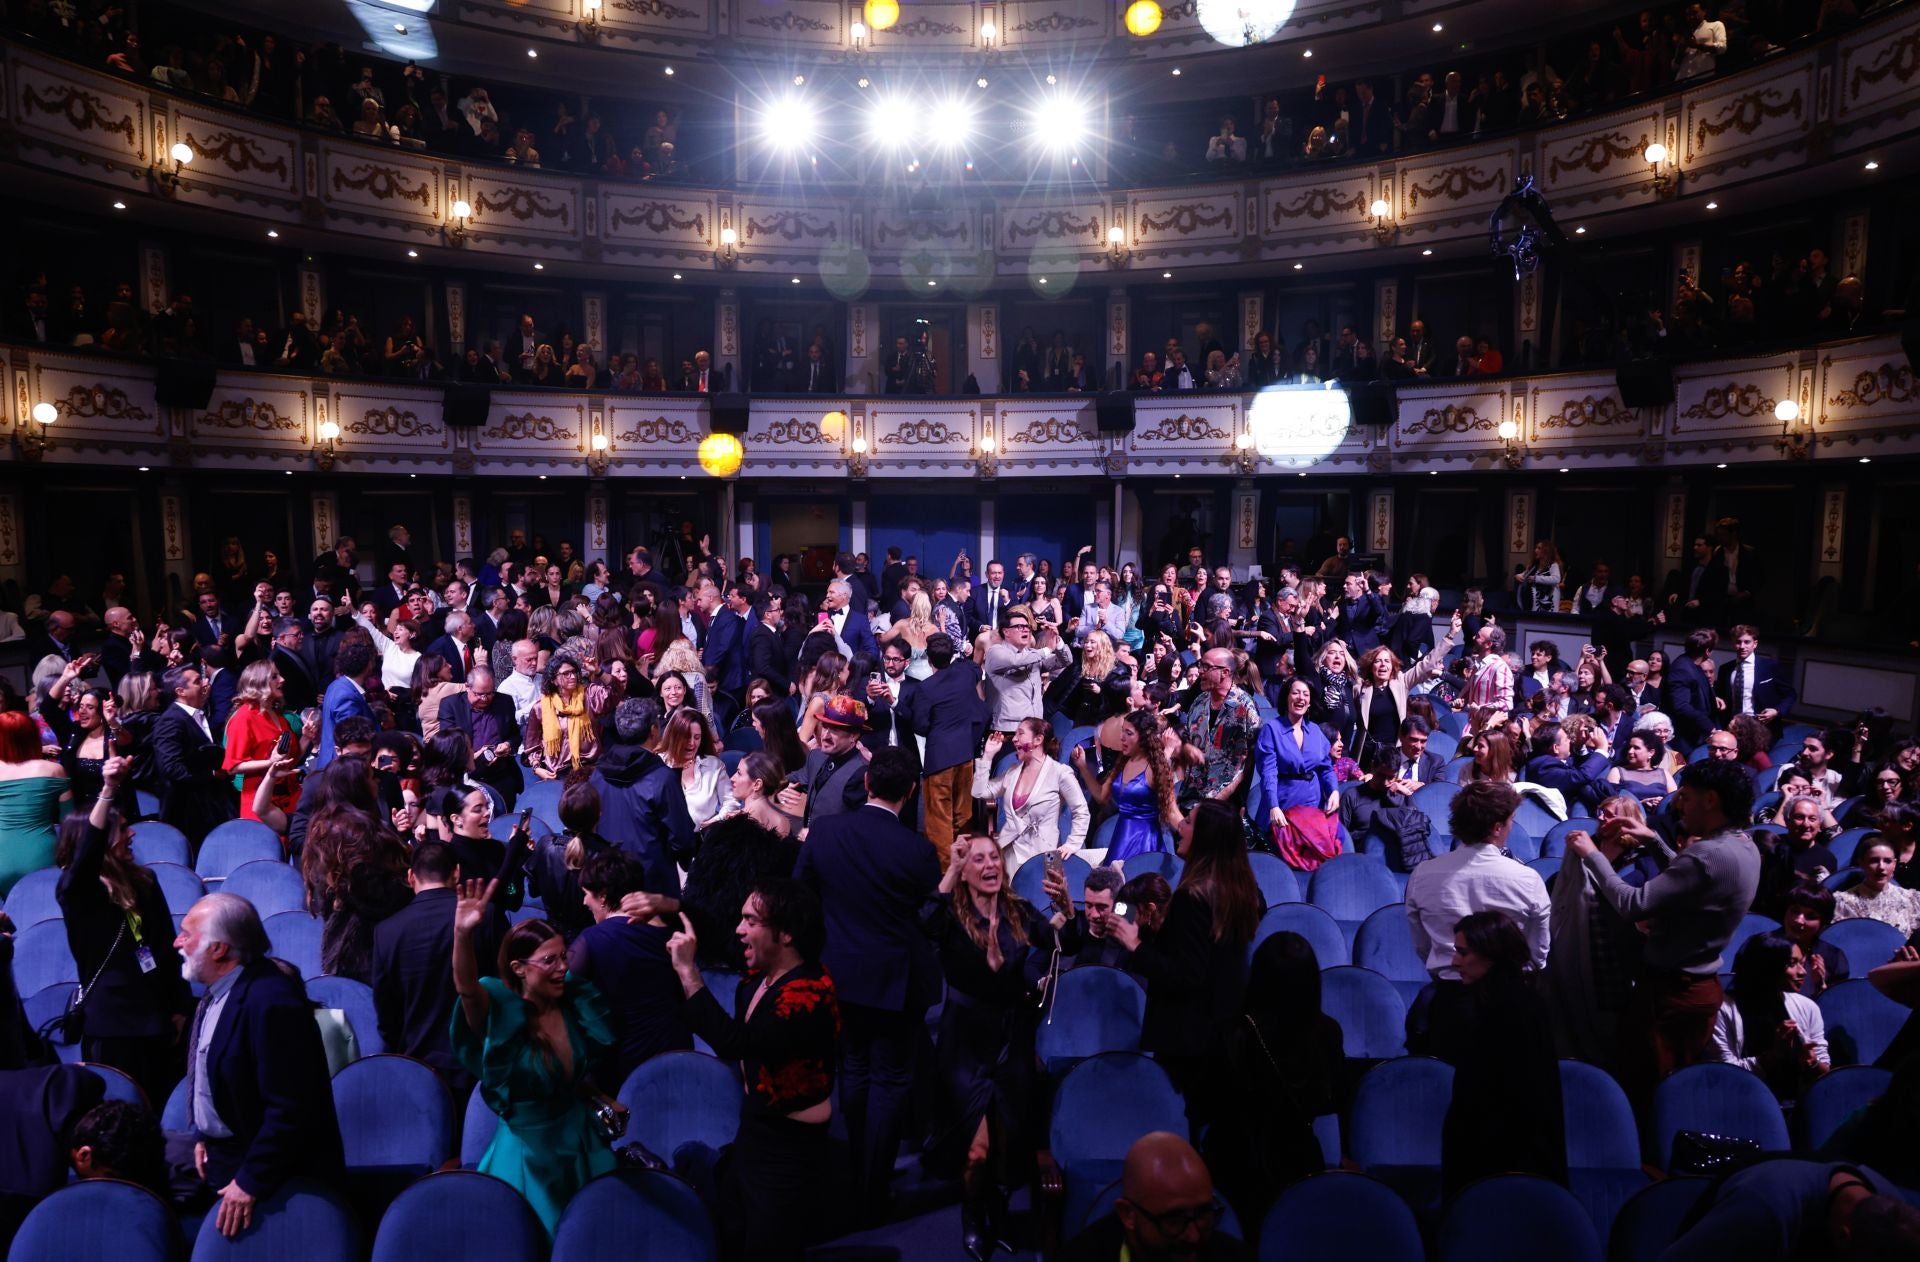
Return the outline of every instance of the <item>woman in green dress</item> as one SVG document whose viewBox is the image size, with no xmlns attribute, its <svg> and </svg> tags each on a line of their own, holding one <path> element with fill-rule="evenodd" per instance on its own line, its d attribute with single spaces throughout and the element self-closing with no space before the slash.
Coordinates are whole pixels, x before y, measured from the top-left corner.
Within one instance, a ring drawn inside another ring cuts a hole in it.
<svg viewBox="0 0 1920 1262">
<path fill-rule="evenodd" d="M 461 1066 L 475 1077 L 483 1099 L 502 1121 L 477 1168 L 518 1188 L 552 1235 L 567 1202 L 590 1179 L 616 1169 L 616 1157 L 598 1130 L 593 1112 L 605 1105 L 624 1115 L 627 1109 L 590 1086 L 591 1064 L 616 1043 L 601 993 L 590 982 L 569 981 L 566 943 L 559 931 L 543 920 L 528 920 L 514 927 L 499 947 L 498 977 L 480 977 L 473 933 L 488 916 L 498 881 L 468 880 L 461 885 L 456 906 L 452 971 L 460 1006 L 452 1018 L 451 1039 Z"/>
<path fill-rule="evenodd" d="M 43 757 L 38 727 L 29 715 L 18 712 L 0 713 L 0 897 L 4 897 L 22 876 L 53 864 L 57 826 L 71 795 L 66 769 L 59 763 Z"/>
</svg>

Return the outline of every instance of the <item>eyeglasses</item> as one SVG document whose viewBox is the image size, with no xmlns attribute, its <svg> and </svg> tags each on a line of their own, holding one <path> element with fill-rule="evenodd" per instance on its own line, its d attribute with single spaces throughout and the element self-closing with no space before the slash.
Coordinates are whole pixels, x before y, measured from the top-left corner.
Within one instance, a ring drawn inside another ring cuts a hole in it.
<svg viewBox="0 0 1920 1262">
<path fill-rule="evenodd" d="M 1164 1237 L 1181 1237 L 1195 1228 L 1210 1229 L 1217 1221 L 1224 1207 L 1217 1198 L 1208 1204 L 1197 1207 L 1174 1208 L 1157 1214 L 1129 1201 L 1138 1214 L 1152 1223 L 1158 1233 Z"/>
<path fill-rule="evenodd" d="M 544 971 L 550 971 L 558 967 L 564 966 L 567 962 L 564 954 L 553 953 L 528 958 L 524 963 Z"/>
</svg>

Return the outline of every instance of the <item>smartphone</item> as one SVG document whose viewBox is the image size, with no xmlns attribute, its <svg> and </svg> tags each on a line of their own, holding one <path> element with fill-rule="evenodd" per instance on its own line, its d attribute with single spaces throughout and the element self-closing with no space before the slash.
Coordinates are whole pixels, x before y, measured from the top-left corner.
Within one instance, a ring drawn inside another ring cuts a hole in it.
<svg viewBox="0 0 1920 1262">
<path fill-rule="evenodd" d="M 293 735 L 291 731 L 284 731 L 276 744 L 275 751 L 277 755 L 283 757 L 290 753 L 293 747 Z"/>
<path fill-rule="evenodd" d="M 1113 908 L 1112 915 L 1131 923 L 1137 923 L 1137 906 L 1123 902 L 1116 902 Z"/>
<path fill-rule="evenodd" d="M 1045 853 L 1043 862 L 1046 872 L 1053 874 L 1061 874 L 1064 869 L 1064 856 L 1057 851 L 1050 851 Z"/>
<path fill-rule="evenodd" d="M 522 810 L 520 817 L 516 826 L 516 831 L 528 831 L 533 811 L 530 807 Z"/>
</svg>

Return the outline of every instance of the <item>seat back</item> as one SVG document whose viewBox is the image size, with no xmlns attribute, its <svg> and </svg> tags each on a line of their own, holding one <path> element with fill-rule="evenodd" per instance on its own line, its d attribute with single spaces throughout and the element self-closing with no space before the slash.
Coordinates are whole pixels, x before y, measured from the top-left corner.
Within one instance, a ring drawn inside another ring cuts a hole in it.
<svg viewBox="0 0 1920 1262">
<path fill-rule="evenodd" d="M 1657 1262 L 1677 1234 L 1680 1225 L 1710 1184 L 1708 1178 L 1669 1178 L 1652 1184 L 1627 1200 L 1616 1216 L 1609 1234 L 1607 1254 L 1608 1262 Z"/>
<path fill-rule="evenodd" d="M 143 820 L 131 826 L 133 858 L 143 865 L 165 862 L 191 867 L 191 848 L 187 837 L 177 827 L 159 820 Z"/>
<path fill-rule="evenodd" d="M 1540 858 L 1558 858 L 1565 852 L 1567 835 L 1575 831 L 1582 831 L 1595 836 L 1599 829 L 1599 822 L 1593 818 L 1575 817 L 1555 824 L 1545 833 L 1540 845 Z"/>
<path fill-rule="evenodd" d="M 31 871 L 20 877 L 5 895 L 5 910 L 17 928 L 24 928 L 43 921 L 62 919 L 64 914 L 57 898 L 57 889 L 61 871 L 54 866 Z"/>
<path fill-rule="evenodd" d="M 515 1188 L 490 1176 L 468 1171 L 444 1171 L 422 1178 L 401 1192 L 380 1220 L 371 1255 L 371 1262 L 419 1262 L 427 1258 L 487 1258 L 538 1259 L 546 1252 L 546 1229 Z"/>
<path fill-rule="evenodd" d="M 78 986 L 77 981 L 61 981 L 26 996 L 21 1002 L 27 1028 L 37 1031 L 66 1010 Z M 65 1043 L 59 1029 L 48 1032 L 55 1050 L 64 1060 L 79 1057 L 79 1045 Z"/>
<path fill-rule="evenodd" d="M 277 834 L 261 821 L 237 818 L 222 823 L 209 832 L 201 844 L 194 869 L 205 882 L 220 882 L 243 863 L 259 860 L 285 860 L 285 850 Z"/>
<path fill-rule="evenodd" d="M 1334 856 L 1311 875 L 1307 902 L 1328 912 L 1337 922 L 1350 923 L 1356 927 L 1378 909 L 1400 901 L 1401 892 L 1393 881 L 1384 863 L 1371 856 L 1355 854 Z"/>
<path fill-rule="evenodd" d="M 1322 970 L 1322 1010 L 1342 1027 L 1344 1051 L 1348 1058 L 1384 1060 L 1404 1054 L 1407 1006 L 1390 980 L 1367 968 L 1345 965 Z"/>
<path fill-rule="evenodd" d="M 1814 1080 L 1802 1095 L 1796 1112 L 1802 1132 L 1802 1147 L 1811 1150 L 1820 1149 L 1848 1117 L 1886 1092 L 1892 1081 L 1892 1071 L 1868 1065 L 1838 1067 Z"/>
<path fill-rule="evenodd" d="M 1722 972 L 1730 972 L 1740 948 L 1752 937 L 1762 933 L 1773 932 L 1781 929 L 1779 922 L 1760 914 L 1749 912 L 1736 926 L 1723 953 L 1720 966 Z"/>
<path fill-rule="evenodd" d="M 1258 1262 L 1319 1262 L 1323 1259 L 1342 1257 L 1377 1262 L 1423 1262 L 1424 1252 L 1419 1226 L 1411 1210 L 1391 1188 L 1368 1176 L 1354 1172 L 1330 1171 L 1301 1180 L 1282 1191 L 1269 1211 L 1260 1233 Z"/>
<path fill-rule="evenodd" d="M 342 1011 L 354 1033 L 356 1045 L 361 1056 L 377 1055 L 387 1051 L 379 1029 L 372 989 L 356 979 L 327 975 L 307 977 L 306 987 L 309 998 L 325 1007 Z"/>
<path fill-rule="evenodd" d="M 1826 1028 L 1831 1062 L 1835 1065 L 1870 1065 L 1876 1062 L 1913 1012 L 1908 1008 L 1883 994 L 1864 976 L 1857 976 L 1826 989 L 1817 1000 Z"/>
<path fill-rule="evenodd" d="M 1157 873 L 1168 881 L 1169 887 L 1177 887 L 1184 864 L 1178 856 L 1168 851 L 1154 851 L 1137 854 L 1123 861 L 1120 865 L 1125 876 L 1129 879 L 1149 873 Z"/>
<path fill-rule="evenodd" d="M 187 1079 L 182 1078 L 172 1089 L 165 1104 L 160 1120 L 163 1131 L 184 1132 L 193 1130 L 191 1118 Z"/>
<path fill-rule="evenodd" d="M 1037 908 L 1046 908 L 1050 901 L 1044 890 L 1045 854 L 1031 856 L 1014 874 L 1013 885 L 1014 892 Z M 1064 858 L 1063 871 L 1071 898 L 1077 903 L 1084 900 L 1085 879 L 1093 869 L 1088 862 L 1077 855 L 1069 855 Z"/>
<path fill-rule="evenodd" d="M 517 810 L 532 810 L 534 817 L 542 821 L 552 830 L 557 832 L 563 827 L 558 816 L 559 803 L 566 784 L 560 780 L 542 781 L 529 777 L 525 789 L 517 798 L 515 805 Z"/>
<path fill-rule="evenodd" d="M 1275 855 L 1257 851 L 1249 853 L 1248 859 L 1258 885 L 1269 908 L 1285 903 L 1303 901 L 1298 879 L 1294 871 Z"/>
<path fill-rule="evenodd" d="M 1050 1128 L 1050 1149 L 1063 1170 L 1070 1173 L 1084 1159 L 1121 1161 L 1134 1141 L 1151 1132 L 1165 1130 L 1180 1133 L 1186 1125 L 1184 1102 L 1163 1068 L 1141 1054 L 1126 1052 L 1100 1054 L 1078 1064 L 1064 1076 L 1055 1095 Z"/>
<path fill-rule="evenodd" d="M 639 1245 L 642 1256 L 684 1262 L 711 1262 L 718 1254 L 713 1220 L 694 1188 L 669 1172 L 641 1169 L 621 1169 L 588 1182 L 568 1203 L 555 1232 L 552 1262 L 595 1262 L 631 1255 Z"/>
<path fill-rule="evenodd" d="M 101 1079 L 105 1086 L 104 1100 L 113 1100 L 139 1105 L 150 1110 L 151 1106 L 144 1091 L 132 1077 L 122 1070 L 110 1065 L 82 1061 L 77 1064 Z"/>
<path fill-rule="evenodd" d="M 732 1141 L 738 1129 L 743 1096 L 739 1075 L 733 1065 L 698 1051 L 674 1051 L 655 1056 L 633 1069 L 617 1095 L 631 1110 L 628 1137 L 670 1163 L 676 1149 L 687 1142 L 698 1142 L 716 1151 Z"/>
<path fill-rule="evenodd" d="M 1822 933 L 1822 941 L 1839 948 L 1846 955 L 1852 976 L 1863 978 L 1872 969 L 1889 961 L 1905 944 L 1906 938 L 1892 925 L 1876 919 L 1859 917 L 1834 922 Z"/>
<path fill-rule="evenodd" d="M 294 1179 L 255 1204 L 248 1228 L 231 1240 L 220 1232 L 215 1213 L 206 1214 L 192 1248 L 191 1262 L 355 1262 L 362 1256 L 359 1227 L 351 1210 L 331 1189 L 309 1179 Z"/>
<path fill-rule="evenodd" d="M 78 968 L 69 949 L 65 923 L 60 920 L 44 920 L 19 931 L 15 936 L 12 969 L 16 992 L 22 995 L 31 995 L 62 982 L 79 983 Z"/>
<path fill-rule="evenodd" d="M 159 886 L 170 915 L 183 918 L 197 900 L 207 892 L 201 878 L 194 870 L 183 865 L 162 862 L 149 865 Z"/>
<path fill-rule="evenodd" d="M 1262 941 L 1273 933 L 1284 930 L 1301 934 L 1313 948 L 1318 962 L 1323 969 L 1349 962 L 1349 950 L 1346 939 L 1340 927 L 1326 911 L 1306 903 L 1293 902 L 1271 906 L 1261 919 L 1248 949 L 1249 960 Z"/>
<path fill-rule="evenodd" d="M 1559 1262 L 1601 1262 L 1600 1240 L 1586 1212 L 1569 1190 L 1537 1176 L 1512 1174 L 1482 1179 L 1462 1191 L 1448 1203 L 1435 1235 L 1434 1262 L 1531 1262 L 1550 1257 Z"/>
<path fill-rule="evenodd" d="M 394 1054 L 367 1055 L 343 1068 L 332 1080 L 333 1095 L 348 1169 L 417 1170 L 423 1173 L 439 1168 L 453 1152 L 452 1103 L 443 1084 L 432 1068 L 417 1060 Z"/>
<path fill-rule="evenodd" d="M 1865 838 L 1878 832 L 1876 828 L 1862 827 L 1854 827 L 1843 830 L 1826 844 L 1835 856 L 1838 868 L 1844 868 L 1852 865 L 1858 847 Z"/>
<path fill-rule="evenodd" d="M 171 1209 L 149 1190 L 131 1183 L 108 1178 L 74 1183 L 58 1189 L 35 1205 L 20 1225 L 7 1255 L 8 1262 L 173 1262 L 177 1254 L 178 1228 Z"/>
<path fill-rule="evenodd" d="M 460 1161 L 463 1168 L 476 1170 L 498 1130 L 500 1120 L 487 1103 L 477 1084 L 468 1094 L 464 1110 L 461 1136 Z"/>
<path fill-rule="evenodd" d="M 323 921 L 302 911 L 286 911 L 264 918 L 263 924 L 271 943 L 271 956 L 292 964 L 299 969 L 303 977 L 317 977 L 323 973 L 322 954 Z"/>
<path fill-rule="evenodd" d="M 1079 1061 L 1104 1052 L 1130 1052 L 1139 1050 L 1145 1006 L 1145 992 L 1135 975 L 1110 967 L 1080 966 L 1062 973 L 1039 1025 L 1036 1042 L 1037 1054 L 1050 1073 L 1061 1074 Z"/>
<path fill-rule="evenodd" d="M 1654 1095 L 1650 1132 L 1655 1167 L 1665 1169 L 1670 1164 L 1673 1136 L 1683 1130 L 1756 1140 L 1764 1151 L 1777 1152 L 1790 1149 L 1790 1140 L 1780 1106 L 1761 1078 L 1745 1069 L 1724 1063 L 1700 1063 L 1678 1070 L 1659 1083 Z"/>
<path fill-rule="evenodd" d="M 1408 1004 L 1429 981 L 1424 959 L 1414 946 L 1404 903 L 1376 909 L 1357 929 L 1353 945 L 1354 964 L 1373 970 L 1389 980 Z"/>
<path fill-rule="evenodd" d="M 1559 1061 L 1568 1169 L 1625 1169 L 1638 1171 L 1641 1163 L 1636 1121 L 1630 1101 L 1621 1087 L 1609 1074 L 1593 1065 L 1575 1060 Z"/>
<path fill-rule="evenodd" d="M 252 860 L 233 869 L 220 886 L 222 891 L 239 895 L 253 904 L 258 914 L 263 918 L 287 911 L 304 911 L 306 907 L 306 885 L 299 872 L 284 860 Z"/>
<path fill-rule="evenodd" d="M 1441 1160 L 1441 1129 L 1450 1102 L 1454 1070 L 1449 1064 L 1430 1057 L 1406 1057 L 1382 1062 L 1365 1072 L 1356 1087 L 1345 1129 L 1346 1155 L 1363 1168 L 1402 1166 L 1439 1167 Z"/>
</svg>

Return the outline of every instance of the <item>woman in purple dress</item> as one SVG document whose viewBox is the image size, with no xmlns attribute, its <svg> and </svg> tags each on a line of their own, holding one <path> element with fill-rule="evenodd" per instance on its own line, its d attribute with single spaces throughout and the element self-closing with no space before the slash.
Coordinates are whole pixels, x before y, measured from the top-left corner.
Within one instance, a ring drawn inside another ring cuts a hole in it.
<svg viewBox="0 0 1920 1262">
<path fill-rule="evenodd" d="M 1100 807 L 1111 806 L 1119 816 L 1103 862 L 1108 865 L 1142 853 L 1169 851 L 1169 831 L 1178 827 L 1182 818 L 1175 799 L 1175 779 L 1159 737 L 1160 721 L 1151 709 L 1127 712 L 1118 728 L 1119 752 L 1109 763 L 1105 777 L 1094 777 L 1088 770 L 1085 748 L 1076 747 L 1071 758 L 1082 778 L 1090 801 Z"/>
</svg>

